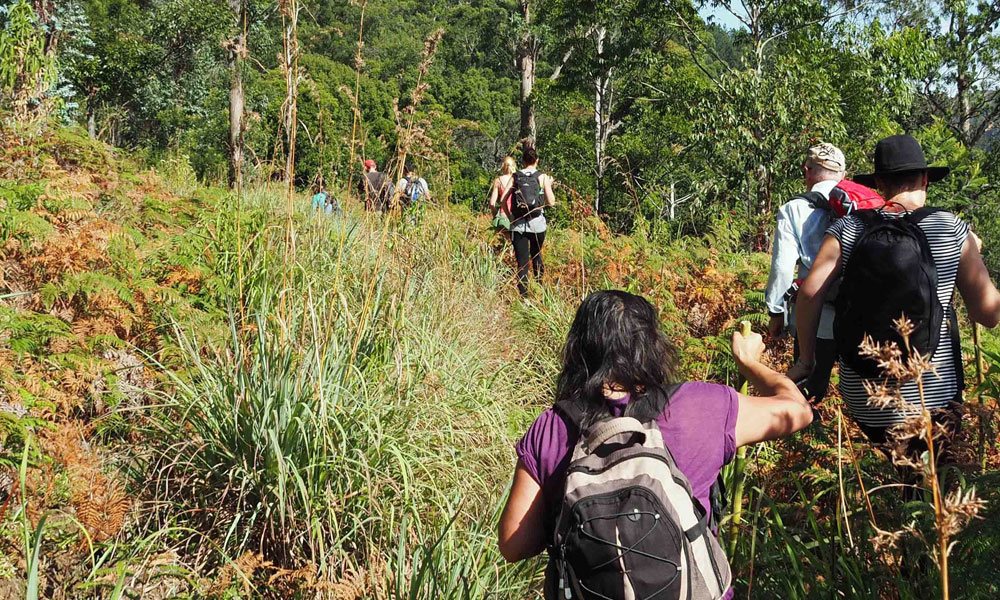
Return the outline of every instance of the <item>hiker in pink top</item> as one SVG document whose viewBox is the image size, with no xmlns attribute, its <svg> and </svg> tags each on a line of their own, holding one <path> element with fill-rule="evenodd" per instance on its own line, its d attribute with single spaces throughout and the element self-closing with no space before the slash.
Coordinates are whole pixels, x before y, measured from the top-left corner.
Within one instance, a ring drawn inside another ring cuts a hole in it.
<svg viewBox="0 0 1000 600">
<path fill-rule="evenodd" d="M 622 291 L 599 291 L 587 297 L 577 311 L 563 351 L 563 366 L 557 382 L 556 406 L 543 411 L 516 445 L 517 462 L 512 489 L 500 522 L 499 547 L 506 560 L 517 561 L 538 554 L 552 543 L 553 529 L 563 503 L 567 471 L 582 428 L 585 434 L 590 426 L 610 416 L 631 416 L 642 422 L 655 422 L 676 466 L 690 484 L 688 506 L 694 501 L 707 521 L 712 509 L 709 494 L 723 466 L 732 460 L 738 447 L 786 436 L 807 426 L 812 420 L 811 408 L 792 381 L 758 361 L 764 347 L 761 336 L 733 334 L 732 349 L 740 372 L 762 396 L 744 396 L 728 386 L 702 382 L 679 382 L 676 352 L 659 327 L 656 309 L 645 299 Z M 628 590 L 623 590 L 621 598 L 631 595 L 630 577 L 636 583 L 644 576 L 629 569 L 624 558 L 620 561 Z M 557 592 L 550 551 L 550 568 L 547 572 L 546 598 L 554 598 Z M 580 408 L 580 429 L 562 409 L 568 402 Z M 733 597 L 730 588 L 721 597 Z M 586 574 L 574 573 L 582 579 Z"/>
</svg>

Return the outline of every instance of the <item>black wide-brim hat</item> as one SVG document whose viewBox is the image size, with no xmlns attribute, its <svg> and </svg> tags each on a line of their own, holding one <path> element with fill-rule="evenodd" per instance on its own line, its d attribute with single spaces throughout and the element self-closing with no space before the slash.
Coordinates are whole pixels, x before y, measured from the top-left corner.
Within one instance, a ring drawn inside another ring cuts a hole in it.
<svg viewBox="0 0 1000 600">
<path fill-rule="evenodd" d="M 875 147 L 874 157 L 875 173 L 855 175 L 854 181 L 870 187 L 876 187 L 876 176 L 921 171 L 927 171 L 929 182 L 936 182 L 947 176 L 950 171 L 950 167 L 934 166 L 928 166 L 924 153 L 918 141 L 910 135 L 895 135 L 880 140 Z"/>
</svg>

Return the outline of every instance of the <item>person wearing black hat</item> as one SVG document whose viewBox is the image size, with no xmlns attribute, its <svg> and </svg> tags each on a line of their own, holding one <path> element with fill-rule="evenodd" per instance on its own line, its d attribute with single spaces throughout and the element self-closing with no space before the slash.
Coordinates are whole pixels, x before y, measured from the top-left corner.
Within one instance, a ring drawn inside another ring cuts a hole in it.
<svg viewBox="0 0 1000 600">
<path fill-rule="evenodd" d="M 808 375 L 815 365 L 815 341 L 820 312 L 828 289 L 843 275 L 837 300 L 834 333 L 840 355 L 840 391 L 849 413 L 873 443 L 886 444 L 888 429 L 903 422 L 920 407 L 921 399 L 916 379 L 905 382 L 900 389 L 903 403 L 869 403 L 870 390 L 887 379 L 884 372 L 856 349 L 865 334 L 878 341 L 896 341 L 906 357 L 910 343 L 915 351 L 930 354 L 932 372 L 921 377 L 924 404 L 955 430 L 962 424 L 959 409 L 964 385 L 957 322 L 952 301 L 956 287 L 960 293 L 972 320 L 992 328 L 1000 322 L 1000 293 L 992 282 L 981 256 L 981 242 L 962 219 L 950 212 L 926 207 L 928 185 L 949 175 L 949 167 L 929 166 L 918 142 L 909 135 L 895 135 L 879 141 L 874 151 L 874 173 L 855 176 L 854 181 L 881 189 L 887 203 L 884 209 L 852 214 L 831 224 L 810 273 L 799 290 L 796 308 L 801 357 L 788 373 L 794 381 Z M 893 322 L 902 312 L 915 324 L 904 344 Z M 917 459 L 926 447 L 919 438 L 911 440 L 905 453 Z"/>
</svg>

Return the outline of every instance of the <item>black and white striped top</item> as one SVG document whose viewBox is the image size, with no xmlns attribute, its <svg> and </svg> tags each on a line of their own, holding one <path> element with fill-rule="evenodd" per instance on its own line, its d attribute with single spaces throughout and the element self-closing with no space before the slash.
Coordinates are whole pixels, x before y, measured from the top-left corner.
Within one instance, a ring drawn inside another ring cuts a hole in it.
<svg viewBox="0 0 1000 600">
<path fill-rule="evenodd" d="M 952 213 L 941 211 L 927 216 L 919 224 L 925 234 L 936 266 L 938 279 L 937 295 L 945 310 L 938 346 L 931 360 L 937 372 L 923 374 L 924 398 L 929 409 L 946 407 L 959 393 L 952 337 L 950 332 L 953 295 L 961 252 L 970 230 L 970 226 Z M 868 396 L 863 386 L 863 379 L 841 360 L 839 389 L 850 413 L 859 423 L 874 427 L 890 426 L 904 421 L 907 416 L 898 410 L 874 408 L 868 405 Z M 841 243 L 842 264 L 846 266 L 855 244 L 863 231 L 863 224 L 855 217 L 849 216 L 836 221 L 826 232 Z M 902 395 L 906 401 L 919 406 L 920 401 L 916 380 L 903 384 Z M 877 291 L 873 291 L 873 301 L 877 301 Z"/>
</svg>

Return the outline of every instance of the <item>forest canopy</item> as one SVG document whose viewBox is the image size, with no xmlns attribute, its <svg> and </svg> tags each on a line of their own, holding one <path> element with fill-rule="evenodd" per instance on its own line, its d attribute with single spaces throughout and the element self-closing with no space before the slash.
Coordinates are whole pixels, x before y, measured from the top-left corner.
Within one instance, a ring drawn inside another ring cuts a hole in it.
<svg viewBox="0 0 1000 600">
<path fill-rule="evenodd" d="M 559 213 L 596 210 L 617 230 L 628 233 L 641 226 L 666 237 L 705 231 L 720 215 L 734 220 L 748 245 L 764 248 L 769 214 L 798 188 L 803 149 L 820 140 L 836 143 L 847 152 L 849 173 L 867 170 L 874 141 L 893 132 L 913 133 L 925 144 L 930 160 L 950 164 L 957 175 L 933 190 L 931 202 L 960 211 L 990 232 L 997 194 L 988 183 L 998 166 L 994 124 L 999 113 L 1000 10 L 995 3 L 972 1 L 871 2 L 674 0 L 609 2 L 545 0 L 303 2 L 294 4 L 298 30 L 295 182 L 301 189 L 321 180 L 338 190 L 360 172 L 361 156 L 383 163 L 394 159 L 409 118 L 420 134 L 407 144 L 416 164 L 444 200 L 478 207 L 502 157 L 515 151 L 519 138 L 535 137 L 546 169 L 556 174 L 569 207 Z M 133 150 L 150 161 L 182 155 L 204 182 L 232 181 L 230 105 L 237 76 L 243 99 L 240 175 L 259 179 L 280 178 L 288 151 L 283 112 L 287 71 L 282 42 L 288 2 L 163 0 L 6 1 L 2 13 L 5 103 L 20 113 L 44 112 L 88 128 L 91 136 Z M 441 35 L 429 58 L 425 41 Z"/>
</svg>

